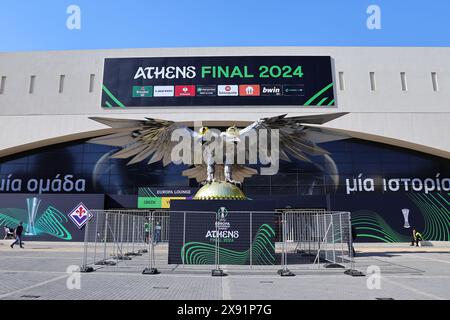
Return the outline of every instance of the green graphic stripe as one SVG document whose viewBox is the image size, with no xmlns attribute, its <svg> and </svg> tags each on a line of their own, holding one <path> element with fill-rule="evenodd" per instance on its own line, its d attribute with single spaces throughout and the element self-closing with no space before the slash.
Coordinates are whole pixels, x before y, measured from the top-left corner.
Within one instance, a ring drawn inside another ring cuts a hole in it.
<svg viewBox="0 0 450 320">
<path fill-rule="evenodd" d="M 433 201 L 425 196 L 426 195 L 418 195 L 420 200 L 422 203 L 424 210 L 425 214 L 428 215 L 429 219 L 432 223 L 433 228 L 433 238 L 441 239 L 442 237 L 445 233 L 445 231 L 441 229 L 442 223 L 445 225 L 445 221 L 441 221 L 440 212 L 439 208 L 435 208 Z"/>
<path fill-rule="evenodd" d="M 0 226 L 4 226 L 13 227 L 17 226 L 19 224 L 20 220 L 17 219 L 12 217 L 13 216 L 18 216 L 17 211 L 23 211 L 26 216 L 26 212 L 24 210 L 16 209 L 1 209 L 2 211 L 6 211 L 7 213 L 0 212 Z M 11 211 L 13 212 L 8 212 Z"/>
<path fill-rule="evenodd" d="M 112 108 L 114 107 L 108 102 L 110 101 L 106 101 L 105 103 L 107 107 Z"/>
<path fill-rule="evenodd" d="M 150 197 L 158 197 L 152 192 L 151 188 L 150 188 L 142 187 L 144 188 L 139 188 L 138 192 L 139 194 L 139 196 Z"/>
<path fill-rule="evenodd" d="M 386 240 L 389 240 L 389 242 L 396 242 L 396 239 L 395 239 L 389 234 L 377 228 L 365 227 L 360 227 L 356 229 L 358 230 L 373 231 L 374 231 L 382 234 Z"/>
<path fill-rule="evenodd" d="M 307 106 L 311 105 L 316 98 L 317 98 L 329 89 L 333 87 L 333 83 L 331 83 L 317 93 L 312 97 L 305 103 L 305 106 Z"/>
<path fill-rule="evenodd" d="M 387 239 L 382 238 L 372 234 L 358 234 L 358 237 L 363 237 L 376 239 L 384 242 L 391 243 L 385 240 Z"/>
<path fill-rule="evenodd" d="M 410 241 L 407 237 L 394 231 L 378 213 L 367 210 L 362 210 L 354 213 L 352 218 L 352 222 L 357 226 L 357 230 L 364 230 L 365 233 L 358 233 L 358 238 L 371 238 L 375 239 L 380 240 L 387 243 Z"/>
<path fill-rule="evenodd" d="M 335 101 L 335 99 L 332 99 L 334 100 L 330 100 L 332 101 L 328 103 L 328 106 L 330 106 L 334 105 Z"/>
<path fill-rule="evenodd" d="M 329 97 L 326 97 L 322 99 L 318 104 L 318 106 L 322 106 L 328 98 Z"/>
<path fill-rule="evenodd" d="M 446 198 L 449 194 L 432 193 L 428 194 L 410 193 L 408 196 L 416 206 L 424 218 L 425 226 L 422 232 L 425 240 L 450 241 L 450 202 Z M 354 212 L 352 220 L 358 230 L 362 231 L 360 234 L 358 231 L 358 238 L 370 238 L 380 240 L 384 242 L 406 242 L 410 240 L 409 237 L 394 231 L 386 222 L 382 217 L 375 212 L 364 210 Z"/>
<path fill-rule="evenodd" d="M 37 235 L 43 234 L 47 234 L 63 240 L 69 241 L 72 240 L 72 236 L 63 224 L 68 222 L 67 217 L 57 209 L 51 206 L 49 206 L 35 222 L 35 230 Z M 25 221 L 27 218 L 27 211 L 16 208 L 12 208 L 10 209 L 0 209 L 0 226 L 16 227 L 20 221 Z M 29 224 L 24 222 L 23 224 L 24 230 L 28 229 Z M 20 220 L 12 217 L 21 217 L 25 220 Z"/>
<path fill-rule="evenodd" d="M 368 219 L 366 220 L 359 220 L 359 222 L 355 222 L 354 225 L 359 227 L 356 227 L 357 230 L 363 230 L 367 231 L 371 230 L 382 235 L 388 240 L 391 242 L 396 242 L 397 240 L 394 235 L 384 231 L 385 227 L 383 225 L 381 221 L 381 223 L 377 221 L 373 222 L 368 222 L 372 220 Z"/>
<path fill-rule="evenodd" d="M 446 233 L 444 227 L 447 223 L 445 219 L 445 212 L 442 211 L 443 207 L 436 205 L 435 201 L 437 201 L 431 193 L 427 195 L 419 195 L 423 202 L 426 207 L 426 211 L 430 216 L 434 223 L 433 223 L 436 227 L 437 238 L 440 239 L 444 238 Z M 439 205 L 439 200 L 438 203 Z"/>
<path fill-rule="evenodd" d="M 274 264 L 275 260 L 273 253 L 275 248 L 272 240 L 275 235 L 275 231 L 269 225 L 265 224 L 259 228 L 252 245 L 252 259 L 254 264 Z M 215 245 L 213 244 L 197 242 L 190 242 L 185 244 L 181 251 L 183 264 L 215 264 Z M 219 259 L 221 264 L 246 264 L 250 259 L 250 249 L 241 252 L 220 247 L 219 250 Z"/>
<path fill-rule="evenodd" d="M 448 206 L 450 206 L 450 202 L 449 202 L 440 194 L 437 195 L 442 199 L 442 200 L 446 202 Z M 450 194 L 448 194 L 449 195 L 450 197 Z"/>
<path fill-rule="evenodd" d="M 434 239 L 438 237 L 438 231 L 437 233 L 438 224 L 436 223 L 434 218 L 432 218 L 432 214 L 430 214 L 429 209 L 426 203 L 424 203 L 422 199 L 414 194 L 410 194 L 409 196 L 419 209 L 421 212 L 424 218 L 425 222 L 425 227 L 423 231 L 423 235 L 425 239 Z"/>
<path fill-rule="evenodd" d="M 68 231 L 62 224 L 68 222 L 68 219 L 60 211 L 50 205 L 44 212 L 42 216 L 35 222 L 36 227 L 43 231 L 56 237 L 60 239 L 69 241 L 72 240 L 72 236 Z"/>
<path fill-rule="evenodd" d="M 193 246 L 186 249 L 186 260 L 184 260 L 184 263 L 189 264 L 214 264 L 215 250 L 214 251 L 215 246 L 214 245 L 195 242 L 188 244 Z M 241 257 L 241 253 L 230 251 L 232 252 L 227 252 L 227 250 L 220 250 L 220 261 L 223 262 L 225 261 L 229 264 L 244 264 L 247 258 L 244 251 Z"/>
<path fill-rule="evenodd" d="M 425 221 L 425 227 L 423 233 L 425 239 L 428 239 L 440 241 L 450 241 L 450 204 L 448 200 L 444 198 L 444 196 L 440 194 L 416 194 L 412 193 L 407 195 L 414 202 L 421 212 Z"/>
<path fill-rule="evenodd" d="M 102 86 L 103 90 L 117 105 L 122 108 L 126 108 L 126 106 L 117 99 L 104 84 Z"/>
<path fill-rule="evenodd" d="M 442 228 L 445 234 L 445 230 L 449 230 L 450 226 L 450 208 L 446 208 L 445 204 L 441 202 L 441 200 L 437 198 L 432 194 L 428 194 L 430 200 L 433 201 L 433 205 L 436 210 L 441 221 L 445 227 Z"/>
</svg>

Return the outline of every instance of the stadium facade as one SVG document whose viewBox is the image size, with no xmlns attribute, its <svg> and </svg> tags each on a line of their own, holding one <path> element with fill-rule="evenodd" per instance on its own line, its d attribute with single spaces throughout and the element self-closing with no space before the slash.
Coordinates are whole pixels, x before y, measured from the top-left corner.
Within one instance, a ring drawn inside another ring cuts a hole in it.
<svg viewBox="0 0 450 320">
<path fill-rule="evenodd" d="M 0 53 L 0 121 L 2 136 L 0 143 L 0 197 L 1 201 L 0 224 L 13 223 L 29 214 L 33 199 L 39 199 L 41 214 L 57 220 L 62 219 L 80 202 L 91 208 L 133 208 L 170 209 L 170 199 L 187 198 L 199 188 L 198 182 L 182 175 L 187 166 L 138 163 L 129 167 L 125 159 L 111 159 L 110 155 L 118 151 L 117 147 L 87 143 L 90 139 L 118 131 L 88 119 L 94 117 L 137 119 L 154 118 L 185 122 L 190 125 L 200 121 L 204 126 L 226 128 L 232 125 L 243 127 L 260 118 L 287 114 L 293 116 L 340 113 L 349 113 L 322 125 L 349 138 L 319 143 L 321 147 L 330 152 L 332 170 L 320 159 L 310 162 L 281 162 L 279 173 L 271 176 L 256 175 L 244 181 L 243 190 L 257 210 L 259 199 L 272 200 L 274 208 L 350 210 L 363 241 L 379 241 L 392 242 L 409 240 L 412 224 L 422 230 L 428 240 L 450 241 L 450 199 L 450 48 L 318 47 L 253 47 L 238 48 L 139 49 L 45 52 Z M 256 81 L 254 73 L 245 67 L 258 62 L 268 67 L 265 71 L 270 77 L 265 83 Z M 215 81 L 202 80 L 198 84 L 189 66 L 198 61 L 212 62 L 196 72 Z M 200 89 L 206 94 L 218 98 L 182 97 Z M 170 84 L 177 76 L 184 78 L 185 92 L 177 91 L 177 83 Z M 264 90 L 283 90 L 279 98 L 262 94 Z M 229 98 L 219 91 L 236 87 L 236 96 Z M 250 91 L 240 91 L 239 85 L 251 85 Z M 233 64 L 240 66 L 236 70 L 224 68 Z M 151 80 L 162 80 L 158 88 Z M 295 76 L 302 79 L 293 84 Z M 154 61 L 158 67 L 148 67 Z"/>
</svg>

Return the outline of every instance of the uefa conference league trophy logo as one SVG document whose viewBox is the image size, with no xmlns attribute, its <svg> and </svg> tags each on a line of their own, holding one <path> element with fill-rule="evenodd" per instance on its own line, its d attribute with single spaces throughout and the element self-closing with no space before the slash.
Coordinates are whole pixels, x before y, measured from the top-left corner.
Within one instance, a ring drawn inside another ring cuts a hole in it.
<svg viewBox="0 0 450 320">
<path fill-rule="evenodd" d="M 402 211 L 404 218 L 404 228 L 410 228 L 409 219 L 408 221 L 409 217 L 409 214 L 410 210 L 406 208 L 404 209 L 402 209 Z"/>
<path fill-rule="evenodd" d="M 226 218 L 228 215 L 228 210 L 224 207 L 220 207 L 218 211 L 217 212 L 217 219 L 218 221 L 223 223 L 226 222 Z"/>
<path fill-rule="evenodd" d="M 35 221 L 39 206 L 41 202 L 41 200 L 35 197 L 31 198 L 27 198 L 28 217 L 28 221 L 26 235 L 36 236 L 35 224 Z"/>
</svg>

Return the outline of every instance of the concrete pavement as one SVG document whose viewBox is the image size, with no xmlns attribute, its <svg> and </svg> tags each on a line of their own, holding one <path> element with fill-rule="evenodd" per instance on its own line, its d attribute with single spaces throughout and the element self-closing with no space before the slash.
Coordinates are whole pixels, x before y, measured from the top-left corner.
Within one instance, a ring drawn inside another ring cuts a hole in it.
<svg viewBox="0 0 450 320">
<path fill-rule="evenodd" d="M 320 269 L 299 265 L 293 265 L 289 268 L 295 273 L 296 277 L 282 278 L 276 272 L 279 267 L 273 266 L 255 267 L 251 269 L 247 266 L 222 266 L 229 276 L 220 278 L 210 276 L 211 266 L 184 266 L 167 264 L 167 246 L 163 244 L 156 247 L 156 263 L 161 275 L 141 275 L 142 270 L 148 265 L 148 254 L 134 258 L 130 261 L 123 261 L 113 267 L 101 267 L 93 273 L 74 274 L 66 272 L 69 266 L 81 264 L 82 245 L 74 243 L 26 243 L 26 249 L 8 247 L 9 242 L 0 241 L 0 299 L 15 300 L 65 299 L 88 300 L 116 299 L 120 300 L 135 299 L 215 300 L 230 299 L 270 300 L 275 299 L 329 299 L 333 300 L 390 298 L 395 299 L 450 299 L 450 245 L 446 243 L 418 248 L 403 244 L 357 244 L 356 268 L 366 273 L 376 267 L 381 271 L 380 285 L 379 289 L 371 289 L 376 283 L 370 275 L 363 277 L 351 277 L 344 274 L 342 269 Z M 80 275 L 80 289 L 72 288 L 77 283 L 73 277 Z"/>
</svg>

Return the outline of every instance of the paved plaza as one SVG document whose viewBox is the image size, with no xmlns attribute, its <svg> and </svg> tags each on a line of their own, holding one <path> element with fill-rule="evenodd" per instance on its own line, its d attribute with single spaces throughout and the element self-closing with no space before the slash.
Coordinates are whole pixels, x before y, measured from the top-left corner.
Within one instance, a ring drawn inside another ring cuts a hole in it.
<svg viewBox="0 0 450 320">
<path fill-rule="evenodd" d="M 290 266 L 296 277 L 280 277 L 277 273 L 277 266 L 248 268 L 250 267 L 222 266 L 228 276 L 224 277 L 211 277 L 211 266 L 184 266 L 167 264 L 167 245 L 161 244 L 156 247 L 156 264 L 161 273 L 157 275 L 141 275 L 148 262 L 148 254 L 136 257 L 129 261 L 122 261 L 116 266 L 100 267 L 94 272 L 81 274 L 79 289 L 69 287 L 74 275 L 67 273 L 68 266 L 81 264 L 82 244 L 42 243 L 27 242 L 25 249 L 9 248 L 10 241 L 0 241 L 0 299 L 13 300 L 31 299 L 36 300 L 72 299 L 77 300 L 113 299 L 126 300 L 130 299 L 175 300 L 218 300 L 239 299 L 252 300 L 279 299 L 283 300 L 300 299 L 369 299 L 450 299 L 450 245 L 446 243 L 427 247 L 410 247 L 406 244 L 357 244 L 356 268 L 366 274 L 368 266 L 378 266 L 381 272 L 380 289 L 369 289 L 367 284 L 369 277 L 352 277 L 345 275 L 342 269 L 320 269 L 297 265 Z"/>
</svg>

